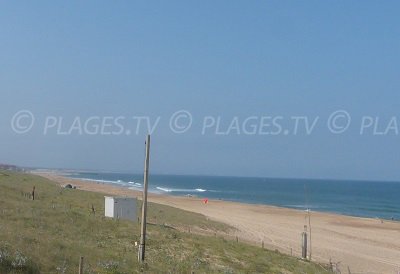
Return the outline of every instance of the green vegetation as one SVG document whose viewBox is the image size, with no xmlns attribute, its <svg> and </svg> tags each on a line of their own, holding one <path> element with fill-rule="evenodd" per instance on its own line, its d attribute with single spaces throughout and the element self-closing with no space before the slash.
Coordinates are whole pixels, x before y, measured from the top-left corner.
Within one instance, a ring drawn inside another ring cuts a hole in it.
<svg viewBox="0 0 400 274">
<path fill-rule="evenodd" d="M 63 189 L 46 179 L 28 174 L 1 171 L 0 176 L 0 273 L 77 273 L 80 255 L 85 257 L 85 273 L 204 273 L 326 273 L 322 268 L 314 264 L 302 261 L 271 251 L 233 241 L 227 241 L 220 237 L 196 235 L 186 232 L 188 227 L 220 232 L 230 230 L 228 226 L 207 220 L 204 216 L 165 206 L 153 204 L 149 204 L 149 219 L 146 255 L 146 264 L 140 265 L 137 261 L 137 250 L 134 242 L 139 240 L 139 225 L 131 222 L 114 220 L 103 217 L 104 207 L 104 198 L 102 194 L 82 191 L 74 189 Z M 36 196 L 34 201 L 28 197 L 34 185 L 36 186 Z M 92 203 L 97 212 L 95 215 L 91 214 Z"/>
</svg>

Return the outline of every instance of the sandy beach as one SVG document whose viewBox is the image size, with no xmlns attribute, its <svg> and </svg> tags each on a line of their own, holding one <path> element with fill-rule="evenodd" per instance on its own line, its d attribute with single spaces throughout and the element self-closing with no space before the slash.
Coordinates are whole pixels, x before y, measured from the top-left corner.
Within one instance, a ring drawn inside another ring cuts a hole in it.
<svg viewBox="0 0 400 274">
<path fill-rule="evenodd" d="M 337 263 L 342 273 L 349 273 L 348 269 L 353 273 L 388 273 L 397 274 L 400 269 L 400 223 L 377 219 L 353 217 L 327 213 L 311 212 L 312 239 L 312 260 L 326 264 L 330 261 Z M 296 256 L 300 256 L 301 233 L 308 222 L 304 211 L 261 205 L 254 205 L 216 200 L 209 200 L 208 204 L 204 204 L 201 198 L 189 197 L 182 197 L 166 195 L 149 194 L 149 201 L 167 205 L 202 214 L 213 220 L 219 221 L 230 225 L 236 229 L 231 236 L 250 243 L 261 246 L 262 240 L 267 248 L 276 249 L 282 252 Z M 67 178 L 53 173 L 40 173 L 40 175 L 49 179 L 62 186 L 69 183 L 82 190 L 99 192 L 105 194 L 136 197 L 141 198 L 141 192 L 107 184 Z"/>
</svg>

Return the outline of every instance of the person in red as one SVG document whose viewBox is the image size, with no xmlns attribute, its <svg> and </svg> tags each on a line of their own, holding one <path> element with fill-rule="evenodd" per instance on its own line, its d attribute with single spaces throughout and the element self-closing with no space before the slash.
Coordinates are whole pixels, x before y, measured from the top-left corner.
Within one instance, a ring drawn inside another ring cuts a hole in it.
<svg viewBox="0 0 400 274">
<path fill-rule="evenodd" d="M 203 198 L 203 203 L 206 204 L 208 203 L 208 199 L 206 197 L 204 200 Z"/>
</svg>

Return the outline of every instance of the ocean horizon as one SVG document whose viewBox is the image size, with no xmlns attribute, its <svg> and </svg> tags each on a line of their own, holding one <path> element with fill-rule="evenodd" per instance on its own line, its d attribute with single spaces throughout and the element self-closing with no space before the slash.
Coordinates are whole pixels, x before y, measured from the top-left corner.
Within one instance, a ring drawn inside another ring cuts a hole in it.
<svg viewBox="0 0 400 274">
<path fill-rule="evenodd" d="M 377 218 L 391 220 L 400 220 L 400 182 L 376 181 L 334 180 L 312 179 L 289 179 L 269 178 L 214 176 L 190 175 L 149 175 L 149 191 L 153 193 L 181 196 L 194 196 L 202 198 L 215 199 L 252 204 L 259 204 L 290 208 L 294 209 L 333 213 L 358 217 Z M 66 177 L 120 186 L 135 190 L 142 190 L 143 182 L 143 175 L 139 174 L 99 172 L 67 172 L 62 174 Z"/>
</svg>

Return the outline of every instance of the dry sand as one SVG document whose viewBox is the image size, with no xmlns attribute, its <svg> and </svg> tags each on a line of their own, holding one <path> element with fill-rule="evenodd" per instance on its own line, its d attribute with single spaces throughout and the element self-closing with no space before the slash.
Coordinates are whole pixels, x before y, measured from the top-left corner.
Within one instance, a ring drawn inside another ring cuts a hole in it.
<svg viewBox="0 0 400 274">
<path fill-rule="evenodd" d="M 376 219 L 352 217 L 334 214 L 311 212 L 312 240 L 312 260 L 327 264 L 330 260 L 338 265 L 342 273 L 348 273 L 348 266 L 352 273 L 377 273 L 382 274 L 386 273 L 397 274 L 400 269 L 400 223 Z M 264 241 L 266 247 L 279 250 L 285 253 L 300 256 L 301 234 L 307 221 L 306 212 L 302 211 L 263 205 L 254 205 L 216 200 L 209 200 L 208 204 L 203 204 L 202 199 L 191 197 L 180 197 L 167 195 L 149 194 L 149 201 L 203 214 L 211 219 L 225 223 L 237 228 L 233 235 L 244 241 L 259 245 Z M 70 183 L 80 189 L 114 195 L 141 197 L 140 192 L 112 185 L 67 178 L 50 173 L 39 174 L 62 185 Z"/>
</svg>

